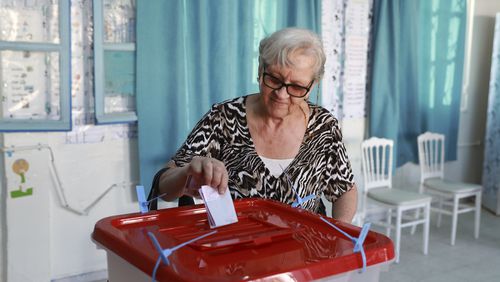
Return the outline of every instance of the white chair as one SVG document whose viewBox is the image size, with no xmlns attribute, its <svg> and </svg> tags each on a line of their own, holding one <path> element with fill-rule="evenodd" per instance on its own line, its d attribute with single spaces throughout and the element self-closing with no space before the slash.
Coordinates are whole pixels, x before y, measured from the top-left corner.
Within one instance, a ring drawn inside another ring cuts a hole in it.
<svg viewBox="0 0 500 282">
<path fill-rule="evenodd" d="M 439 228 L 441 221 L 441 214 L 452 215 L 451 245 L 455 245 L 458 214 L 475 211 L 475 218 L 474 235 L 477 240 L 479 234 L 481 203 L 481 193 L 482 189 L 481 185 L 449 181 L 444 179 L 445 145 L 445 136 L 442 134 L 427 132 L 418 136 L 418 152 L 421 175 L 420 182 L 420 192 L 428 194 L 432 196 L 434 204 L 431 208 L 431 210 L 438 213 L 437 224 Z M 475 204 L 460 203 L 461 199 L 475 197 Z"/>
<path fill-rule="evenodd" d="M 423 224 L 424 228 L 423 237 L 423 252 L 426 256 L 428 252 L 429 224 L 431 197 L 429 196 L 399 189 L 392 188 L 392 169 L 393 147 L 393 141 L 391 140 L 373 137 L 362 142 L 362 167 L 364 179 L 363 204 L 363 213 L 365 217 L 372 212 L 366 208 L 370 202 L 374 203 L 384 208 L 386 217 L 386 221 L 372 222 L 386 228 L 386 235 L 390 236 L 391 229 L 395 229 L 396 264 L 399 262 L 401 232 L 402 228 Z M 415 218 L 415 211 L 423 210 L 422 217 L 419 215 Z M 395 222 L 392 224 L 392 216 L 395 216 Z"/>
</svg>

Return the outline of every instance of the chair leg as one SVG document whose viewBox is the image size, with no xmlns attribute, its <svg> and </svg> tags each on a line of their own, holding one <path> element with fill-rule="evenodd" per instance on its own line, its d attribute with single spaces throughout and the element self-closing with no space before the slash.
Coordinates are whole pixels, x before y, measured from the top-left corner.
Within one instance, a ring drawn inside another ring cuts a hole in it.
<svg viewBox="0 0 500 282">
<path fill-rule="evenodd" d="M 436 226 L 439 227 L 441 226 L 442 212 L 441 213 L 443 204 L 443 198 L 439 198 L 438 204 L 438 208 L 439 212 L 438 210 L 437 221 Z"/>
<path fill-rule="evenodd" d="M 391 229 L 390 227 L 392 223 L 390 222 L 392 222 L 392 218 L 391 214 L 392 212 L 390 208 L 387 212 L 387 216 L 386 221 L 387 225 L 386 230 L 386 236 L 389 237 L 390 237 Z"/>
<path fill-rule="evenodd" d="M 358 218 L 358 226 L 360 227 L 364 226 L 362 225 L 367 222 L 366 217 L 366 215 L 364 214 Z"/>
<path fill-rule="evenodd" d="M 452 220 L 451 239 L 451 245 L 453 245 L 455 244 L 456 234 L 457 225 L 458 213 L 459 199 L 457 195 L 454 195 L 453 200 L 453 205 Z"/>
<path fill-rule="evenodd" d="M 424 220 L 423 235 L 423 251 L 424 255 L 427 255 L 428 253 L 428 246 L 429 236 L 430 214 L 430 202 L 424 206 L 424 216 L 425 222 Z"/>
<path fill-rule="evenodd" d="M 352 223 L 353 225 L 360 226 L 359 223 L 360 219 L 359 218 L 359 214 L 355 214 L 354 219 L 353 217 Z"/>
<path fill-rule="evenodd" d="M 418 220 L 420 216 L 420 208 L 419 208 L 415 210 L 415 220 Z M 412 236 L 415 233 L 417 226 L 418 225 L 413 225 L 411 231 Z"/>
<path fill-rule="evenodd" d="M 481 207 L 481 191 L 480 191 L 476 194 L 475 199 L 475 222 L 474 237 L 477 239 L 479 236 L 480 219 Z"/>
<path fill-rule="evenodd" d="M 396 252 L 396 263 L 399 263 L 400 255 L 400 250 L 401 232 L 402 215 L 402 211 L 398 208 L 397 210 L 396 221 L 396 234 L 395 238 Z"/>
</svg>

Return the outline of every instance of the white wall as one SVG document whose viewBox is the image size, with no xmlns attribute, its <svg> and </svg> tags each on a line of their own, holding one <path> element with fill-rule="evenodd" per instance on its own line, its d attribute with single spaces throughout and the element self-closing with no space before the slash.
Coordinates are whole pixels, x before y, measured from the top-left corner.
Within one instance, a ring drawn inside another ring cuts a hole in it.
<svg viewBox="0 0 500 282">
<path fill-rule="evenodd" d="M 489 83 L 494 25 L 494 17 L 496 13 L 500 12 L 500 1 L 476 0 L 474 4 L 474 16 L 470 54 L 470 62 L 469 69 L 464 72 L 464 91 L 463 95 L 466 107 L 463 107 L 460 117 L 458 161 L 450 164 L 449 167 L 451 176 L 456 179 L 477 183 L 481 183 L 482 172 L 484 153 L 484 141 L 486 122 L 486 118 Z"/>
<path fill-rule="evenodd" d="M 6 195 L 1 206 L 6 223 L 2 225 L 2 234 L 7 244 L 2 250 L 1 256 L 5 265 L 0 281 L 48 281 L 65 277 L 95 272 L 105 275 L 106 263 L 105 251 L 97 249 L 95 244 L 91 240 L 91 233 L 96 222 L 104 217 L 138 211 L 135 193 L 135 186 L 139 178 L 138 173 L 137 139 L 113 138 L 114 126 L 103 126 L 103 140 L 95 143 L 79 144 L 66 144 L 66 133 L 18 133 L 2 134 L 5 149 L 13 150 L 10 154 L 3 153 L 5 168 L 2 189 Z M 19 177 L 11 169 L 12 162 L 21 158 L 27 160 L 30 166 L 26 174 L 26 185 L 33 188 L 33 195 L 14 199 L 9 197 L 9 191 L 15 190 L 19 183 Z M 47 145 L 40 149 L 21 150 L 29 146 L 37 146 L 38 144 Z M 59 179 L 50 173 L 52 163 Z M 160 209 L 174 204 L 160 202 Z M 60 194 L 64 194 L 67 207 L 63 206 Z M 58 181 L 60 181 L 60 191 L 58 192 Z"/>
<path fill-rule="evenodd" d="M 6 241 L 6 189 L 5 191 L 4 186 L 5 179 L 2 177 L 0 181 L 0 281 L 7 281 L 6 274 L 7 274 L 6 269 L 6 262 L 7 264 L 6 255 L 6 248 L 7 250 Z M 4 165 L 3 154 L 0 154 L 0 175 L 2 174 L 1 172 L 4 171 Z M 4 136 L 0 135 L 0 147 L 3 147 L 3 137 Z"/>
<path fill-rule="evenodd" d="M 47 281 L 62 277 L 106 269 L 104 252 L 97 249 L 90 239 L 94 224 L 100 219 L 111 215 L 138 211 L 133 190 L 138 178 L 136 139 L 118 139 L 89 144 L 65 144 L 65 133 L 18 133 L 16 134 L 3 134 L 5 147 L 13 148 L 13 152 L 9 155 L 4 154 L 6 186 L 1 189 L 7 192 L 6 202 L 7 232 L 7 251 L 1 256 L 7 258 L 7 281 Z M 9 168 L 12 161 L 20 158 L 27 160 L 30 166 L 26 174 L 26 184 L 33 188 L 33 195 L 20 198 L 10 198 L 8 192 L 17 188 L 18 176 Z M 58 186 L 56 178 L 50 173 L 52 161 L 48 147 L 52 150 L 56 170 L 68 207 L 82 213 L 78 214 L 63 206 L 57 191 Z M 43 144 L 49 146 L 42 149 L 19 151 L 15 148 Z M 91 207 L 91 204 L 110 187 L 114 187 Z M 85 209 L 89 207 L 87 215 Z"/>
<path fill-rule="evenodd" d="M 486 16 L 493 17 L 497 14 L 496 13 L 500 12 L 500 1 L 490 0 L 474 0 L 475 4 L 475 15 L 478 16 Z"/>
</svg>

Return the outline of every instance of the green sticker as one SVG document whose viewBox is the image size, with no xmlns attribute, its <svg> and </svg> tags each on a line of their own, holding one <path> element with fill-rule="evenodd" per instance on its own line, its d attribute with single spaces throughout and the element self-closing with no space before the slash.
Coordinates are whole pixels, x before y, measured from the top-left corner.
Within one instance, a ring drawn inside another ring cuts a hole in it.
<svg viewBox="0 0 500 282">
<path fill-rule="evenodd" d="M 22 184 L 26 183 L 26 179 L 25 174 L 28 170 L 29 168 L 29 164 L 26 160 L 22 159 L 19 159 L 14 162 L 12 166 L 12 170 L 21 177 L 21 184 L 18 189 L 10 192 L 11 198 L 17 198 L 27 196 L 29 196 L 33 194 L 33 189 L 32 187 L 28 188 L 24 191 L 23 190 Z"/>
</svg>

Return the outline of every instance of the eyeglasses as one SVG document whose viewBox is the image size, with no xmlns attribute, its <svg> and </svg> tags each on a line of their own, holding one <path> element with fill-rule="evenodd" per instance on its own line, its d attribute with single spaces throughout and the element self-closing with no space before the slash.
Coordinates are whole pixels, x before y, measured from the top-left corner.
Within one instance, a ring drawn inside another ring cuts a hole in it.
<svg viewBox="0 0 500 282">
<path fill-rule="evenodd" d="M 286 86 L 286 90 L 289 95 L 293 97 L 300 98 L 306 96 L 315 80 L 312 80 L 310 84 L 306 87 L 295 84 L 287 84 L 278 78 L 277 78 L 266 72 L 263 72 L 263 81 L 266 86 L 274 90 L 278 90 Z"/>
</svg>

